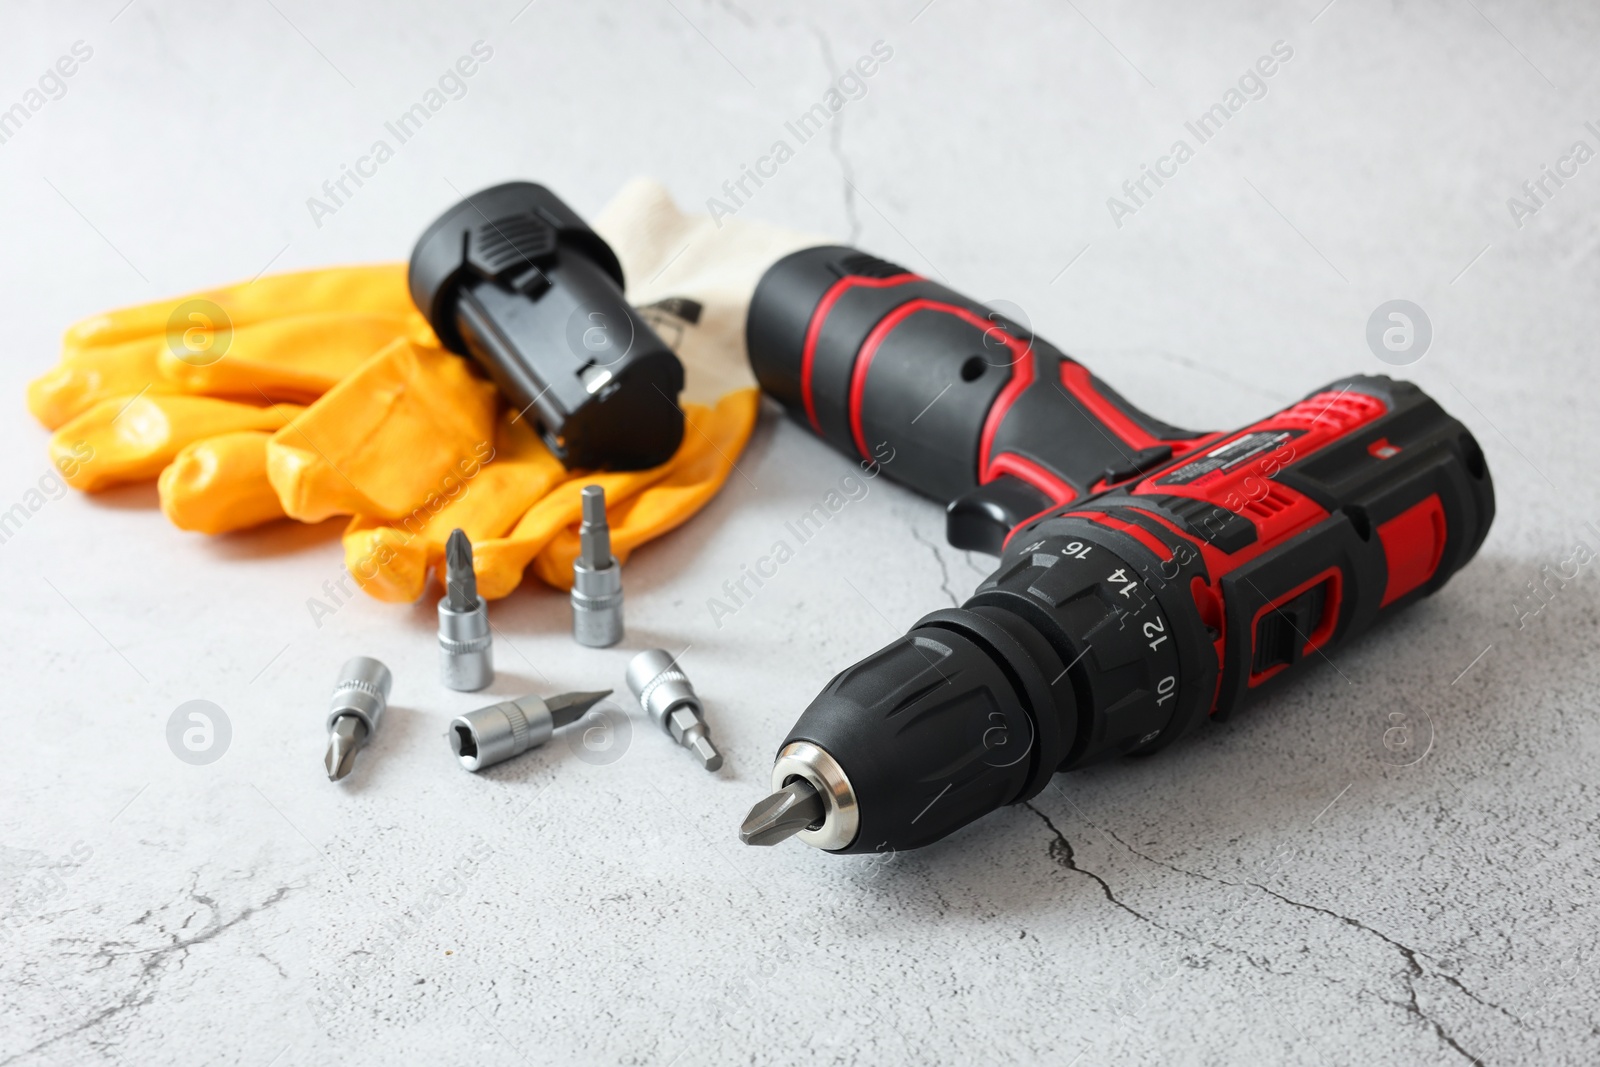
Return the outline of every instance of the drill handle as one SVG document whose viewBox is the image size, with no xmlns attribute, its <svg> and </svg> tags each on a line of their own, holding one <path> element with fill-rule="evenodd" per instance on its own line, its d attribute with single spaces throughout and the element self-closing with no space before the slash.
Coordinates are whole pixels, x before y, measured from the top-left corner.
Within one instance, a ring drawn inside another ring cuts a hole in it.
<svg viewBox="0 0 1600 1067">
<path fill-rule="evenodd" d="M 760 384 L 809 427 L 840 450 L 881 467 L 891 478 L 949 505 L 948 534 L 952 545 L 998 553 L 1009 531 L 1027 518 L 1136 475 L 1215 437 L 1172 427 L 1138 410 L 1079 364 L 1011 318 L 910 271 L 845 246 L 824 246 L 790 254 L 767 271 L 753 296 L 747 324 L 749 355 Z"/>
</svg>

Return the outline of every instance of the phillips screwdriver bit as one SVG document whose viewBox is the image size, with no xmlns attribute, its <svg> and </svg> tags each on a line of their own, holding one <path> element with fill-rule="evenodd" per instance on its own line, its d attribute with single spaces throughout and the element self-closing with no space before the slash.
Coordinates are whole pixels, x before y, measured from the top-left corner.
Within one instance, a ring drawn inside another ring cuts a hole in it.
<svg viewBox="0 0 1600 1067">
<path fill-rule="evenodd" d="M 652 720 L 677 743 L 694 753 L 707 771 L 715 771 L 721 767 L 723 759 L 710 740 L 708 727 L 704 721 L 702 705 L 692 685 L 671 654 L 661 649 L 652 649 L 640 653 L 631 660 L 625 674 L 626 683 Z"/>
<path fill-rule="evenodd" d="M 580 551 L 574 562 L 574 579 L 571 594 L 574 640 L 588 647 L 609 647 L 619 642 L 623 635 L 623 595 L 619 565 L 612 554 L 604 490 L 600 485 L 588 485 L 581 490 L 582 518 L 579 531 Z"/>
<path fill-rule="evenodd" d="M 799 777 L 754 805 L 741 825 L 739 833 L 740 840 L 747 845 L 766 846 L 775 845 L 802 831 L 819 824 L 825 819 L 826 811 L 821 795 L 811 783 Z"/>
<path fill-rule="evenodd" d="M 534 694 L 484 707 L 457 717 L 450 723 L 449 738 L 452 749 L 465 769 L 476 772 L 519 755 L 548 741 L 555 730 L 577 721 L 595 704 L 611 694 L 608 690 L 598 692 L 566 693 L 546 699 Z"/>
<path fill-rule="evenodd" d="M 358 656 L 347 661 L 341 669 L 331 700 L 327 721 L 329 736 L 325 757 L 325 767 L 330 781 L 342 780 L 351 772 L 356 754 L 375 733 L 385 710 L 392 681 L 391 673 L 383 663 L 369 657 Z"/>
<path fill-rule="evenodd" d="M 445 556 L 446 570 L 445 580 L 446 594 L 438 603 L 438 633 L 441 679 L 446 687 L 459 691 L 475 691 L 485 688 L 493 680 L 492 639 L 485 601 L 478 595 L 471 543 L 462 529 L 454 529 L 447 540 Z"/>
</svg>

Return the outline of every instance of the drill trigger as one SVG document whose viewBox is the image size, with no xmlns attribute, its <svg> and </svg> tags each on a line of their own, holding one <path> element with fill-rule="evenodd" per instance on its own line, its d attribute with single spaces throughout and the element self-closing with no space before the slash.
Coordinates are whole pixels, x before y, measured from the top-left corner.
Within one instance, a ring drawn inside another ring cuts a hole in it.
<svg viewBox="0 0 1600 1067">
<path fill-rule="evenodd" d="M 952 547 L 1000 555 L 1006 539 L 1016 526 L 1052 506 L 1055 502 L 1050 496 L 1014 475 L 1002 474 L 958 497 L 947 506 L 947 541 Z"/>
</svg>

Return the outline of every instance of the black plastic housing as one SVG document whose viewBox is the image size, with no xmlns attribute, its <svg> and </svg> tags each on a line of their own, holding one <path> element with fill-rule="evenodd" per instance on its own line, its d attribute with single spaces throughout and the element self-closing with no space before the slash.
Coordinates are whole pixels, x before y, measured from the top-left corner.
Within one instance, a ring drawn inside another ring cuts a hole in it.
<svg viewBox="0 0 1600 1067">
<path fill-rule="evenodd" d="M 1203 435 L 1166 424 L 1139 410 L 1069 356 L 1009 316 L 895 264 L 845 246 L 819 246 L 791 253 L 767 270 L 753 294 L 745 330 L 751 365 L 763 389 L 822 438 L 852 457 L 870 461 L 886 444 L 897 458 L 883 469 L 890 478 L 948 505 L 947 536 L 953 547 L 998 553 L 1006 535 L 1021 520 L 1091 490 L 1110 473 L 1132 478 L 1131 459 L 1155 463 Z"/>
<path fill-rule="evenodd" d="M 684 419 L 676 401 L 684 382 L 682 365 L 673 353 L 625 299 L 622 269 L 610 247 L 552 192 L 536 183 L 512 182 L 475 193 L 446 211 L 418 240 L 409 265 L 411 296 L 447 349 L 474 358 L 515 408 L 534 422 L 549 448 L 569 468 L 631 470 L 657 466 L 671 457 L 683 439 Z"/>
</svg>

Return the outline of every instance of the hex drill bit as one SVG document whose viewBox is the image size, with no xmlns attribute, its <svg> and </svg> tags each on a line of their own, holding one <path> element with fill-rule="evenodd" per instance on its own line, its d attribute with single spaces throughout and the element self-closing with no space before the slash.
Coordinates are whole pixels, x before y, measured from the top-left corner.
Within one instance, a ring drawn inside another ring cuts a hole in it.
<svg viewBox="0 0 1600 1067">
<path fill-rule="evenodd" d="M 463 530 L 455 528 L 448 538 L 445 553 L 445 577 L 446 595 L 438 603 L 438 633 L 441 679 L 445 686 L 460 691 L 478 691 L 493 681 L 492 634 L 487 617 L 486 603 L 478 596 L 471 543 Z"/>
<path fill-rule="evenodd" d="M 582 518 L 579 532 L 580 552 L 574 563 L 574 580 L 571 592 L 574 640 L 587 647 L 609 647 L 619 642 L 623 635 L 623 596 L 619 565 L 612 554 L 609 528 L 606 518 L 604 489 L 598 485 L 588 485 L 581 490 Z"/>
<path fill-rule="evenodd" d="M 579 535 L 581 556 L 590 567 L 597 569 L 607 566 L 613 560 L 607 516 L 604 488 L 598 485 L 585 486 L 581 493 L 582 517 Z"/>
<path fill-rule="evenodd" d="M 392 681 L 391 673 L 383 663 L 369 657 L 357 656 L 346 662 L 340 672 L 332 697 L 326 723 L 329 735 L 325 758 L 325 767 L 330 781 L 342 780 L 352 771 L 356 754 L 375 733 L 385 710 Z"/>
<path fill-rule="evenodd" d="M 650 718 L 679 745 L 691 751 L 707 771 L 717 771 L 724 760 L 711 741 L 703 715 L 703 707 L 692 685 L 671 654 L 662 649 L 651 649 L 640 653 L 631 660 L 625 672 L 626 683 Z"/>
</svg>

